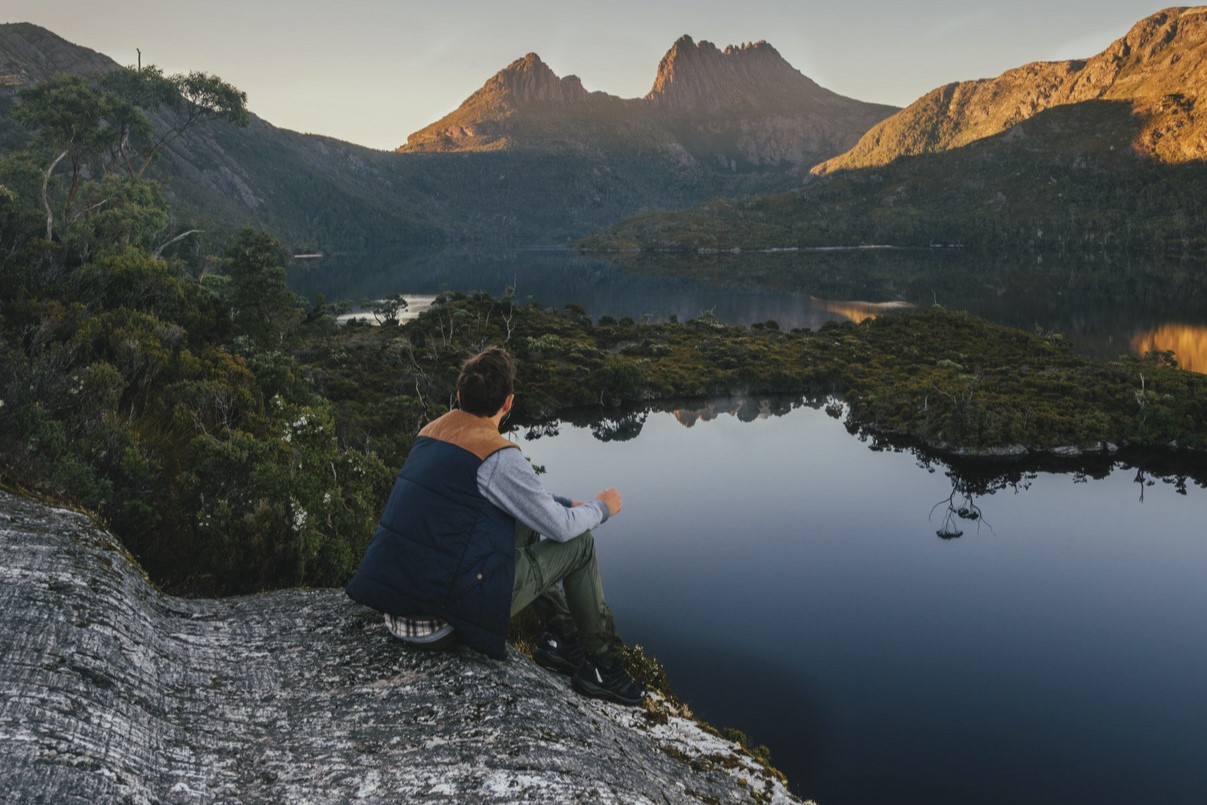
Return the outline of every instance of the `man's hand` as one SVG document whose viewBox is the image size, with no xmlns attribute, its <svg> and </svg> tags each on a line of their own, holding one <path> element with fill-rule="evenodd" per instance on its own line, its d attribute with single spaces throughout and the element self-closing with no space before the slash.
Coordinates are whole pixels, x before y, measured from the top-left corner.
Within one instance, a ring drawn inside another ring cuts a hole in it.
<svg viewBox="0 0 1207 805">
<path fill-rule="evenodd" d="M 609 517 L 616 516 L 621 510 L 621 497 L 618 491 L 614 488 L 609 488 L 598 494 L 596 498 L 602 501 L 607 505 L 609 512 Z"/>
</svg>

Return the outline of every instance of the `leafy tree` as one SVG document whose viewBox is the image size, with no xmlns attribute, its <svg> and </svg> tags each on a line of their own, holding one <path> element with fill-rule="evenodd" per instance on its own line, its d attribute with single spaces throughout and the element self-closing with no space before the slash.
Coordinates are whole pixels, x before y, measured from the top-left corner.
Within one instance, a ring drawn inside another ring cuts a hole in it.
<svg viewBox="0 0 1207 805">
<path fill-rule="evenodd" d="M 50 201 L 50 178 L 59 163 L 66 159 L 70 169 L 70 181 L 59 217 L 65 222 L 72 208 L 87 166 L 103 154 L 116 148 L 123 134 L 109 123 L 115 119 L 125 120 L 129 126 L 148 132 L 150 125 L 145 116 L 110 93 L 98 91 L 83 76 L 64 74 L 20 91 L 18 95 L 20 102 L 12 114 L 15 119 L 36 131 L 41 142 L 55 154 L 45 171 L 42 186 L 42 199 L 46 217 L 46 240 L 52 239 L 55 215 Z"/>
<path fill-rule="evenodd" d="M 126 106 L 120 111 L 133 110 L 134 114 L 115 115 L 109 122 L 116 129 L 112 152 L 115 161 L 119 161 L 130 177 L 141 176 L 154 157 L 144 148 L 141 154 L 142 160 L 137 165 L 131 152 L 135 145 L 132 140 L 148 141 L 154 137 L 154 130 L 142 110 L 156 110 L 162 107 L 172 108 L 179 105 L 180 99 L 176 84 L 157 67 L 149 66 L 139 69 L 127 67 L 113 69 L 101 74 L 96 81 L 100 90 L 124 101 Z"/>
<path fill-rule="evenodd" d="M 107 176 L 99 180 L 85 183 L 79 196 L 82 208 L 79 214 L 70 221 L 64 231 L 64 240 L 74 249 L 81 259 L 86 259 L 94 253 L 110 249 L 122 249 L 131 246 L 149 250 L 162 239 L 169 222 L 169 209 L 157 182 L 119 176 Z"/>
<path fill-rule="evenodd" d="M 145 251 L 129 245 L 123 246 L 116 244 L 105 249 L 104 253 L 78 269 L 71 277 L 71 284 L 82 300 L 96 310 L 125 308 L 150 312 L 165 320 L 188 324 L 194 321 L 201 301 L 195 282 L 167 262 L 154 258 Z"/>
<path fill-rule="evenodd" d="M 15 249 L 21 238 L 21 233 L 24 228 L 21 224 L 23 209 L 18 195 L 0 181 L 0 273 L 2 273 L 8 257 Z"/>
<path fill-rule="evenodd" d="M 249 336 L 263 346 L 276 347 L 300 317 L 300 307 L 298 298 L 285 287 L 285 253 L 283 245 L 266 233 L 245 227 L 226 249 L 227 270 L 230 280 L 228 291 L 232 317 L 237 331 Z"/>
<path fill-rule="evenodd" d="M 361 301 L 361 305 L 370 310 L 376 322 L 380 325 L 394 325 L 398 323 L 398 315 L 407 308 L 408 303 L 403 294 L 388 295 L 385 299 L 373 300 L 365 299 Z"/>
<path fill-rule="evenodd" d="M 242 127 L 250 123 L 250 116 L 246 109 L 246 94 L 215 76 L 195 71 L 184 75 L 173 77 L 173 81 L 180 93 L 186 116 L 185 123 L 176 130 L 181 132 L 198 121 L 206 119 L 221 119 Z"/>
<path fill-rule="evenodd" d="M 138 110 L 164 109 L 170 112 L 171 124 L 158 133 L 142 125 L 134 117 L 114 119 L 113 123 L 120 131 L 116 152 L 130 177 L 141 177 L 168 145 L 198 123 L 205 120 L 219 119 L 244 128 L 251 121 L 246 106 L 246 94 L 218 77 L 201 72 L 166 76 L 158 67 L 149 65 L 141 68 L 125 67 L 103 73 L 98 81 L 101 88 L 121 99 L 131 108 Z M 137 151 L 142 160 L 135 163 L 130 150 L 138 138 L 145 140 Z"/>
</svg>

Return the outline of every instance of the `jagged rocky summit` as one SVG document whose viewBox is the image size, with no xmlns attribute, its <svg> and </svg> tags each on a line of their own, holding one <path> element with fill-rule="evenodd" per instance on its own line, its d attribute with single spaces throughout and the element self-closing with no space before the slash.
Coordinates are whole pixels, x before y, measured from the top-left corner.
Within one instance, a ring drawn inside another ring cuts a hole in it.
<svg viewBox="0 0 1207 805">
<path fill-rule="evenodd" d="M 416 653 L 388 639 L 378 618 L 334 590 L 298 590 L 219 600 L 173 598 L 157 592 L 113 537 L 83 516 L 0 492 L 0 784 L 7 801 L 83 802 L 584 802 L 641 803 L 714 802 L 796 802 L 780 781 L 737 747 L 662 704 L 648 711 L 582 699 L 559 677 L 515 653 L 503 664 L 464 651 L 445 654 Z"/>
<path fill-rule="evenodd" d="M 719 49 L 709 41 L 696 42 L 685 34 L 677 40 L 660 62 L 653 87 L 644 99 L 654 105 L 696 114 L 752 110 L 787 112 L 806 112 L 814 108 L 849 106 L 853 108 L 869 106 L 839 95 L 823 88 L 794 68 L 766 40 Z"/>
<path fill-rule="evenodd" d="M 869 127 L 897 110 L 893 107 L 862 102 L 827 91 L 792 67 L 770 44 L 763 42 L 721 48 L 683 35 L 662 58 L 651 91 L 641 99 L 624 99 L 601 92 L 587 92 L 578 76 L 560 77 L 534 53 L 529 53 L 492 77 L 454 112 L 408 137 L 400 152 L 486 151 L 507 149 L 550 150 L 655 150 L 685 164 L 719 165 L 732 170 L 809 165 L 850 148 Z"/>
</svg>

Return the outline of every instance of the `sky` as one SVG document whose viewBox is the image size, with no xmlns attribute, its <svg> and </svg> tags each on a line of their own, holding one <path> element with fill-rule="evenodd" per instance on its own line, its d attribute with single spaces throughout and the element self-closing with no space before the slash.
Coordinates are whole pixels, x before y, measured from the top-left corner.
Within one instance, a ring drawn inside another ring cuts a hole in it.
<svg viewBox="0 0 1207 805">
<path fill-rule="evenodd" d="M 538 2 L 534 0 L 434 2 L 430 0 L 205 0 L 3 0 L 0 22 L 35 22 L 73 43 L 96 50 L 123 64 L 135 64 L 139 47 L 143 61 L 173 72 L 199 70 L 217 75 L 247 92 L 249 109 L 278 127 L 331 136 L 373 148 L 394 149 L 409 135 L 450 112 L 499 70 L 529 52 L 536 52 L 559 75 L 578 75 L 587 89 L 638 98 L 650 90 L 660 59 L 681 34 L 723 46 L 766 39 L 792 66 L 830 90 L 862 100 L 904 106 L 934 88 L 953 81 L 989 77 L 1031 61 L 1089 57 L 1164 5 L 1134 0 L 1018 0 L 1008 3 L 977 0 L 744 0 L 635 0 Z"/>
</svg>

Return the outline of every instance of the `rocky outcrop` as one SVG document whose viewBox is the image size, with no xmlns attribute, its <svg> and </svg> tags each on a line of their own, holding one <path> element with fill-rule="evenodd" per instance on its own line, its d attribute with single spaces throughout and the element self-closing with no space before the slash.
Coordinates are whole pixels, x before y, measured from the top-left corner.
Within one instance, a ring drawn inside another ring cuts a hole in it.
<svg viewBox="0 0 1207 805">
<path fill-rule="evenodd" d="M 839 170 L 887 164 L 898 157 L 953 149 L 1006 131 L 1050 108 L 1092 101 L 1126 101 L 1145 122 L 1132 144 L 1137 153 L 1171 163 L 1207 159 L 1207 113 L 1199 99 L 1207 93 L 1207 7 L 1167 9 L 1138 22 L 1128 33 L 1099 54 L 1087 60 L 1030 63 L 994 78 L 954 83 L 933 90 L 903 110 L 870 129 L 850 151 L 815 167 L 812 172 L 819 175 Z"/>
<path fill-rule="evenodd" d="M 763 42 L 721 48 L 683 35 L 662 58 L 652 90 L 642 99 L 623 99 L 600 92 L 587 92 L 576 76 L 560 78 L 532 52 L 500 71 L 450 115 L 409 136 L 401 152 L 489 151 L 502 149 L 658 151 L 681 164 L 702 164 L 729 170 L 806 166 L 851 147 L 870 126 L 897 110 L 893 107 L 866 103 L 827 91 L 792 67 L 770 44 Z"/>
<path fill-rule="evenodd" d="M 297 590 L 223 600 L 189 600 L 162 595 L 151 586 L 113 537 L 82 516 L 0 492 L 0 788 L 10 800 L 56 802 L 511 802 L 515 801 L 632 803 L 794 801 L 779 781 L 738 748 L 661 704 L 644 711 L 581 699 L 564 681 L 512 651 L 509 662 L 498 663 L 470 653 L 425 654 L 390 641 L 378 619 L 336 590 Z"/>
</svg>

